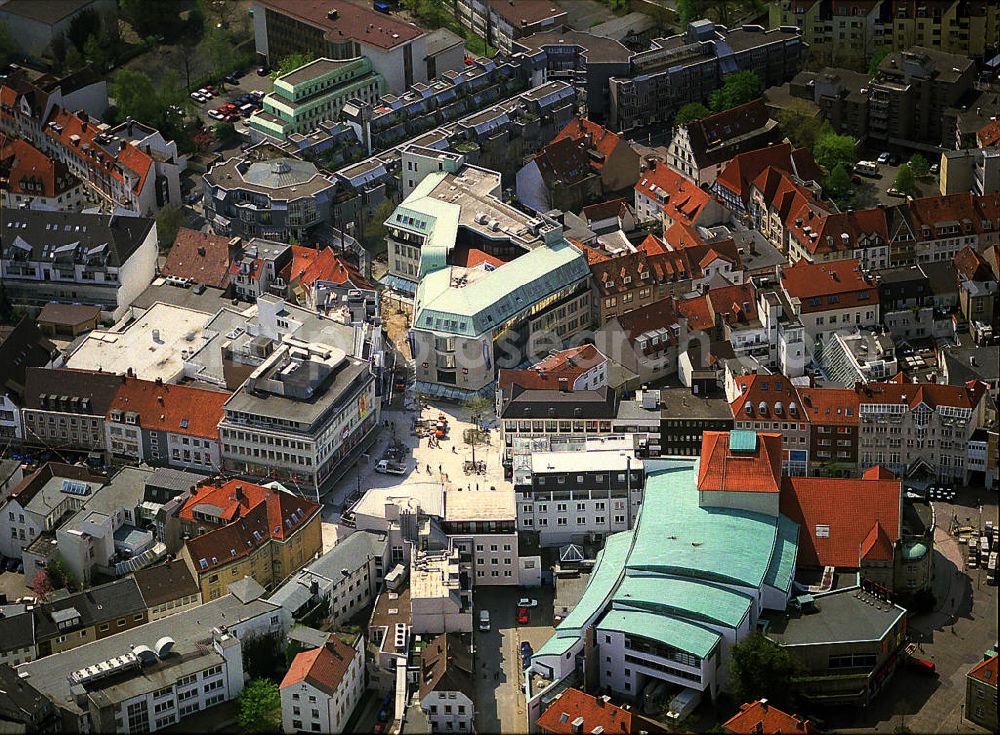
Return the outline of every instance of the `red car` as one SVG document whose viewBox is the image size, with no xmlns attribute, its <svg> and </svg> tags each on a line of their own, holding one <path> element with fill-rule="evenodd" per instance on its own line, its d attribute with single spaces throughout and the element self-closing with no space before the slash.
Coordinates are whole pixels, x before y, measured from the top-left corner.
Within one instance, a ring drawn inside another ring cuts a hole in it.
<svg viewBox="0 0 1000 735">
<path fill-rule="evenodd" d="M 528 609 L 524 607 L 519 607 L 517 611 L 517 623 L 523 625 L 528 624 L 529 620 L 529 616 Z"/>
<path fill-rule="evenodd" d="M 937 675 L 935 663 L 927 660 L 914 657 L 911 657 L 908 662 L 908 668 L 919 674 L 927 676 L 935 676 Z"/>
</svg>

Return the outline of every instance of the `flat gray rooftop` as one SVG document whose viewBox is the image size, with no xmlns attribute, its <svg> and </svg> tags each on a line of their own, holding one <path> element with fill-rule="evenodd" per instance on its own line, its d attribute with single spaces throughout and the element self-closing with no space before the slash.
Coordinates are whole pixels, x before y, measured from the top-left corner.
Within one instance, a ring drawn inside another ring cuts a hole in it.
<svg viewBox="0 0 1000 735">
<path fill-rule="evenodd" d="M 905 609 L 874 597 L 855 587 L 815 596 L 816 612 L 786 617 L 782 614 L 770 614 L 766 616 L 770 623 L 766 636 L 783 645 L 803 645 L 861 641 L 880 641 L 906 613 Z"/>
</svg>

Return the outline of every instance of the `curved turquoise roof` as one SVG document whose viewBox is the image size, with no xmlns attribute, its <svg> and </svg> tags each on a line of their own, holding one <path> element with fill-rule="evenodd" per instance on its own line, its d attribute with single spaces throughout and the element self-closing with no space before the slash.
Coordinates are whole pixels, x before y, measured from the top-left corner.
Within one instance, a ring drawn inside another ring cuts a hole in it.
<svg viewBox="0 0 1000 735">
<path fill-rule="evenodd" d="M 687 618 L 736 629 L 750 612 L 754 600 L 748 594 L 714 584 L 692 579 L 659 575 L 640 574 L 628 574 L 615 591 L 613 602 Z"/>
<path fill-rule="evenodd" d="M 697 656 L 704 659 L 708 657 L 722 639 L 719 634 L 707 628 L 675 618 L 651 613 L 631 610 L 612 610 L 605 615 L 597 625 L 598 629 L 614 631 L 650 639 Z"/>
<path fill-rule="evenodd" d="M 918 560 L 924 557 L 928 551 L 928 547 L 922 543 L 917 542 L 915 543 L 903 545 L 903 556 L 904 560 Z"/>
</svg>

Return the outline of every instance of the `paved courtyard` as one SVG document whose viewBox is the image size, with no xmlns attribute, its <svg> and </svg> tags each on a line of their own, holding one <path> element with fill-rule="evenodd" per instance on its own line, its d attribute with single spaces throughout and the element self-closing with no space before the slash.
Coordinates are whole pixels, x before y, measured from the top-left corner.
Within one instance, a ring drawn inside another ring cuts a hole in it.
<svg viewBox="0 0 1000 735">
<path fill-rule="evenodd" d="M 960 488 L 956 504 L 935 503 L 935 576 L 934 591 L 938 602 L 936 611 L 910 619 L 909 626 L 911 639 L 919 643 L 921 651 L 918 655 L 936 664 L 938 677 L 922 676 L 904 668 L 897 670 L 892 682 L 868 710 L 836 713 L 823 721 L 824 728 L 847 732 L 896 732 L 902 724 L 912 732 L 931 733 L 982 732 L 980 728 L 963 723 L 966 673 L 997 639 L 997 587 L 986 585 L 985 572 L 981 569 L 965 570 L 965 549 L 948 532 L 949 523 L 954 514 L 961 522 L 968 518 L 974 526 L 980 522 L 976 501 L 988 497 L 983 489 Z M 997 522 L 997 504 L 994 500 L 983 508 L 982 519 Z"/>
</svg>

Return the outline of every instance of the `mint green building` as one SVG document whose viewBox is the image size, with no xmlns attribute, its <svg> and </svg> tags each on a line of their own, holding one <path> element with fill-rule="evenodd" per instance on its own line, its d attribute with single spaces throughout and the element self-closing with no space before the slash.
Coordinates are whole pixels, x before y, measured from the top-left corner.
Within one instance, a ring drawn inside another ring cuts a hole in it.
<svg viewBox="0 0 1000 735">
<path fill-rule="evenodd" d="M 250 118 L 248 124 L 251 129 L 271 139 L 284 140 L 290 135 L 310 133 L 323 121 L 336 119 L 345 102 L 353 98 L 374 102 L 384 93 L 385 81 L 381 74 L 374 71 L 367 56 L 346 60 L 319 59 L 278 77 L 274 82 L 273 91 L 263 99 L 263 110 Z"/>
</svg>

